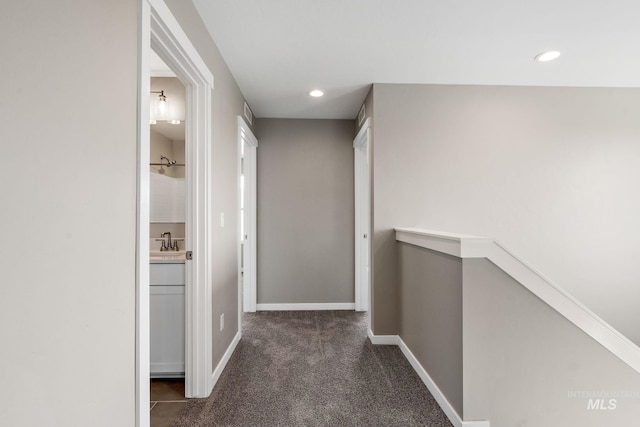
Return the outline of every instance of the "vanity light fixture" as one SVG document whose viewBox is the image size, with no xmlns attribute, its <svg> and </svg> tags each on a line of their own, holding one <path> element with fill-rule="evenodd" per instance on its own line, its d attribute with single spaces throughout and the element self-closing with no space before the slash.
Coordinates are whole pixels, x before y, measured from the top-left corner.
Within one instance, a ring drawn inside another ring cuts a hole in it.
<svg viewBox="0 0 640 427">
<path fill-rule="evenodd" d="M 165 95 L 163 90 L 159 91 L 152 91 L 149 93 L 159 94 L 157 102 L 159 112 L 163 114 L 166 110 L 167 103 L 167 99 Z"/>
<path fill-rule="evenodd" d="M 164 94 L 164 90 L 159 91 L 150 91 L 151 94 L 158 94 L 158 97 L 154 99 L 151 99 L 151 105 L 150 124 L 157 124 L 157 120 L 166 120 L 167 110 L 167 98 Z"/>
<path fill-rule="evenodd" d="M 322 97 L 324 94 L 324 92 L 320 90 L 316 89 L 309 92 L 309 95 L 313 97 Z"/>
<path fill-rule="evenodd" d="M 546 62 L 551 61 L 558 58 L 561 54 L 559 51 L 547 51 L 539 54 L 534 58 L 535 61 L 540 62 Z"/>
<path fill-rule="evenodd" d="M 176 125 L 181 123 L 181 121 L 177 119 L 171 119 L 173 120 L 169 120 L 168 123 Z"/>
</svg>

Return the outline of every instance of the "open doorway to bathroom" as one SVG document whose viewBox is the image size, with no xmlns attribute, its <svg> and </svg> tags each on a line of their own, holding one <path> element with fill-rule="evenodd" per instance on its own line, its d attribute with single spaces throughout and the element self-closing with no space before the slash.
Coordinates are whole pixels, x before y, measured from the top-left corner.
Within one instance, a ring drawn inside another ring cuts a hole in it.
<svg viewBox="0 0 640 427">
<path fill-rule="evenodd" d="M 213 75 L 197 52 L 163 0 L 145 0 L 140 3 L 140 28 L 138 49 L 140 56 L 138 88 L 138 127 L 137 158 L 138 162 L 137 195 L 136 299 L 135 370 L 136 427 L 149 426 L 150 378 L 150 252 L 150 166 L 152 162 L 150 144 L 150 101 L 152 95 L 150 85 L 150 59 L 152 50 L 168 65 L 185 87 L 185 162 L 186 204 L 184 242 L 187 260 L 184 264 L 185 299 L 185 383 L 184 396 L 189 397 L 207 397 L 212 389 L 212 302 L 210 252 L 211 204 L 210 200 L 211 176 L 211 157 L 210 152 Z"/>
<path fill-rule="evenodd" d="M 176 417 L 185 405 L 185 317 L 186 251 L 185 232 L 186 226 L 185 137 L 185 87 L 166 64 L 152 50 L 151 55 L 150 88 L 150 213 L 149 236 L 150 287 L 149 302 L 150 324 L 150 427 L 162 426 Z"/>
</svg>

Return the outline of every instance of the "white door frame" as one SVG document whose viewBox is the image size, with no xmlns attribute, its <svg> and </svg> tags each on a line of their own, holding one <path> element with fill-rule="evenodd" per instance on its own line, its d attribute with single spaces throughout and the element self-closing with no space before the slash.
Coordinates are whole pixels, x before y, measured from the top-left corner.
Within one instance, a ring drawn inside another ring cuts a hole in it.
<svg viewBox="0 0 640 427">
<path fill-rule="evenodd" d="M 244 172 L 244 198 L 245 228 L 244 247 L 242 253 L 243 274 L 239 276 L 243 293 L 243 312 L 255 312 L 257 304 L 257 154 L 258 140 L 242 117 L 238 116 L 238 165 L 239 177 Z M 244 165 L 241 164 L 241 151 L 244 143 Z M 239 256 L 239 273 L 240 269 L 241 256 Z"/>
<path fill-rule="evenodd" d="M 355 311 L 368 311 L 370 304 L 371 248 L 371 235 L 370 231 L 371 225 L 371 186 L 370 182 L 371 176 L 370 157 L 370 118 L 367 118 L 354 140 L 353 144 L 354 150 L 354 176 L 355 218 Z"/>
<path fill-rule="evenodd" d="M 212 388 L 212 316 L 210 250 L 211 245 L 210 232 L 210 208 L 211 162 L 209 147 L 211 132 L 211 92 L 213 88 L 213 76 L 166 5 L 163 0 L 140 0 L 138 95 L 137 189 L 136 310 L 136 426 L 145 427 L 149 425 L 149 218 L 149 192 L 150 132 L 149 128 L 150 50 L 154 50 L 175 73 L 186 87 L 185 176 L 187 187 L 187 217 L 185 235 L 186 250 L 193 251 L 193 260 L 186 263 L 186 292 L 185 376 L 187 397 L 208 397 Z"/>
</svg>

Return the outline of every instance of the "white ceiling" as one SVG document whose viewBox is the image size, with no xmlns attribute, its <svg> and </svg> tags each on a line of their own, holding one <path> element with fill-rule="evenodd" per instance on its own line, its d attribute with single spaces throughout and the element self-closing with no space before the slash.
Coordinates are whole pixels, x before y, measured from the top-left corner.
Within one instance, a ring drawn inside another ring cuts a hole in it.
<svg viewBox="0 0 640 427">
<path fill-rule="evenodd" d="M 193 0 L 256 117 L 309 118 L 355 118 L 371 83 L 487 84 L 512 85 L 640 87 L 640 0 L 275 0 Z M 561 50 L 563 55 L 555 61 L 547 63 L 534 62 L 533 57 L 544 50 Z M 317 100 L 308 96 L 308 90 L 321 87 L 327 95 Z"/>
</svg>

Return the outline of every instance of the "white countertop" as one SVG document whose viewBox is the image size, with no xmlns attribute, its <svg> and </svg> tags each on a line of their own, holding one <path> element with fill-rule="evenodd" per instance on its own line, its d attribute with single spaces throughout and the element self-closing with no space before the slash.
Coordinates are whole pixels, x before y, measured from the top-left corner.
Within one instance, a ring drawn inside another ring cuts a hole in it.
<svg viewBox="0 0 640 427">
<path fill-rule="evenodd" d="M 150 263 L 154 264 L 161 263 L 184 263 L 186 258 L 185 251 L 156 251 L 152 250 L 150 253 Z"/>
</svg>

